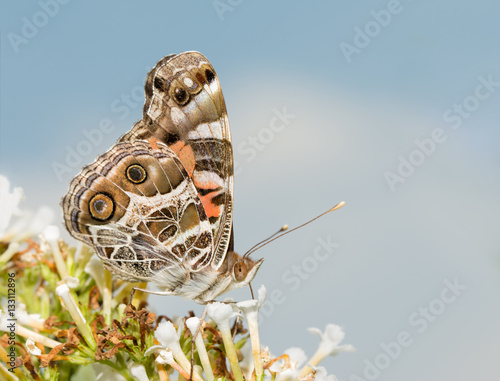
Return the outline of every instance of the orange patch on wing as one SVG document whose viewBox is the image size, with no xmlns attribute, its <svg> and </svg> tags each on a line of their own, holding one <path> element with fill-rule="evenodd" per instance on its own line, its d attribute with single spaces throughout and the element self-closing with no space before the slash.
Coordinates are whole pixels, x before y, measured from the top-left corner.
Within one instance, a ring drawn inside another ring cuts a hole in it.
<svg viewBox="0 0 500 381">
<path fill-rule="evenodd" d="M 191 147 L 187 145 L 181 141 L 177 141 L 176 143 L 169 146 L 177 155 L 183 164 L 186 170 L 191 178 L 193 177 L 193 173 L 195 166 L 195 160 L 194 153 Z"/>
<path fill-rule="evenodd" d="M 153 150 L 157 150 L 159 149 L 157 145 L 157 143 L 159 140 L 153 137 L 151 138 L 149 138 L 148 141 Z"/>
<path fill-rule="evenodd" d="M 193 182 L 196 188 L 200 189 L 209 190 L 213 190 L 205 195 L 199 195 L 208 218 L 213 217 L 220 217 L 221 213 L 220 205 L 216 205 L 213 201 L 213 198 L 221 194 L 220 187 L 216 183 L 209 181 L 201 181 L 195 177 Z"/>
<path fill-rule="evenodd" d="M 213 198 L 219 194 L 219 192 L 215 193 L 212 192 L 203 196 L 201 194 L 200 197 L 201 201 L 203 205 L 208 218 L 213 217 L 219 217 L 221 213 L 220 205 L 215 205 L 212 200 Z"/>
</svg>

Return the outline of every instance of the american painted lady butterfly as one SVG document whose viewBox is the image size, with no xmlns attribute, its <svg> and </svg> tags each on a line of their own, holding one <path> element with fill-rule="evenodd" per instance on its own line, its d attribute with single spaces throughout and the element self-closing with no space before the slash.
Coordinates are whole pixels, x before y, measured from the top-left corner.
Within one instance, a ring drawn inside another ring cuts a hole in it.
<svg viewBox="0 0 500 381">
<path fill-rule="evenodd" d="M 153 282 L 162 290 L 162 294 L 178 295 L 201 303 L 205 303 L 228 291 L 249 284 L 255 276 L 263 260 L 254 261 L 233 251 L 232 213 L 233 209 L 233 159 L 230 131 L 225 103 L 218 78 L 210 62 L 199 52 L 185 52 L 177 55 L 170 55 L 160 60 L 147 76 L 145 87 L 145 102 L 142 119 L 111 148 L 82 170 L 72 181 L 62 203 L 66 227 L 73 237 L 93 247 L 107 269 L 124 280 L 134 282 Z"/>
</svg>

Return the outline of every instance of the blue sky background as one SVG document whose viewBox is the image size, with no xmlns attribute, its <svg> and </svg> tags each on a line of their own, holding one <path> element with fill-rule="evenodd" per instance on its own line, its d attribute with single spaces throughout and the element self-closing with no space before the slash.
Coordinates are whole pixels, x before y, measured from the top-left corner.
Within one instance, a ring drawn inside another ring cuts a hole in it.
<svg viewBox="0 0 500 381">
<path fill-rule="evenodd" d="M 242 252 L 286 223 L 294 227 L 344 199 L 348 206 L 254 254 L 266 259 L 253 285 L 264 284 L 276 297 L 268 306 L 262 328 L 262 340 L 277 355 L 290 346 L 299 346 L 312 355 L 318 340 L 306 331 L 307 326 L 323 328 L 330 321 L 345 327 L 347 343 L 355 345 L 358 351 L 326 360 L 325 366 L 342 380 L 366 379 L 367 364 L 381 359 L 382 345 L 396 340 L 401 331 L 408 332 L 411 342 L 372 380 L 498 380 L 500 249 L 498 227 L 500 180 L 499 174 L 500 54 L 498 47 L 500 3 L 492 1 L 307 1 L 193 1 L 72 1 L 44 11 L 39 1 L 4 2 L 1 14 L 0 172 L 26 191 L 26 207 L 51 206 L 61 221 L 58 202 L 81 167 L 106 150 L 141 117 L 145 73 L 164 55 L 195 49 L 209 57 L 222 83 L 231 122 L 235 159 L 240 167 L 235 179 L 235 221 L 236 249 Z M 156 312 L 171 315 L 203 310 L 192 302 L 173 297 L 153 299 Z M 67 159 L 67 151 L 89 146 L 85 134 L 109 118 L 115 127 L 73 163 Z M 340 44 L 355 45 L 356 28 L 373 34 L 368 44 L 346 59 Z M 269 128 L 276 109 L 293 115 L 283 130 L 269 136 Z M 447 280 L 467 287 L 451 302 L 443 303 Z M 425 154 L 417 145 L 440 133 L 446 139 Z M 406 178 L 398 172 L 401 159 L 419 163 Z M 319 239 L 341 245 L 327 255 L 318 248 Z M 464 104 L 459 128 L 453 128 L 459 114 L 449 110 Z M 387 171 L 402 177 L 391 187 L 386 179 Z M 260 150 L 248 151 L 252 137 L 260 138 Z M 240 299 L 250 296 L 246 289 L 230 295 Z M 226 4 L 226 11 L 218 14 L 215 4 Z M 324 254 L 321 261 L 313 258 L 315 252 Z M 23 25 L 36 22 L 37 31 Z M 290 278 L 299 267 L 304 274 Z M 67 166 L 56 174 L 53 166 Z M 435 312 L 425 316 L 422 307 Z M 385 15 L 383 27 L 376 21 Z"/>
</svg>

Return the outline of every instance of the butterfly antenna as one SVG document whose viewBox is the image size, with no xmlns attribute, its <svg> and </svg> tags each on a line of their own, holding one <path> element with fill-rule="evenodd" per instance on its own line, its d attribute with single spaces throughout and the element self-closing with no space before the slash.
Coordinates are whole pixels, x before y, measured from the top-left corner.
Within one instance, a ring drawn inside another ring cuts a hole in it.
<svg viewBox="0 0 500 381">
<path fill-rule="evenodd" d="M 247 257 L 251 254 L 256 251 L 275 240 L 276 240 L 286 235 L 307 225 L 327 214 L 344 206 L 346 202 L 342 201 L 333 207 L 312 219 L 276 237 L 275 236 L 288 228 L 288 225 L 284 225 L 282 229 L 274 234 L 268 238 L 255 245 L 242 256 Z"/>
<path fill-rule="evenodd" d="M 287 230 L 288 229 L 288 225 L 283 225 L 281 228 L 281 229 L 274 233 L 270 236 L 256 244 L 249 249 L 243 256 L 244 257 L 248 256 L 247 255 L 247 253 L 251 252 L 254 248 L 262 244 L 276 236 L 278 234 Z"/>
</svg>

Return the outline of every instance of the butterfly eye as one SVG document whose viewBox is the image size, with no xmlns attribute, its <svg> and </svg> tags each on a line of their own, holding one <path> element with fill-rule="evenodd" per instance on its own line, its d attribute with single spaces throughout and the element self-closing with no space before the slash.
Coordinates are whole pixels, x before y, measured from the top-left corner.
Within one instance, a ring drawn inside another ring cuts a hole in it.
<svg viewBox="0 0 500 381">
<path fill-rule="evenodd" d="M 114 210 L 114 203 L 111 197 L 105 194 L 99 193 L 101 194 L 97 194 L 90 200 L 89 205 L 90 212 L 93 218 L 100 221 L 104 221 L 108 220 L 113 216 Z"/>
<path fill-rule="evenodd" d="M 236 281 L 240 282 L 246 279 L 246 278 L 248 271 L 246 264 L 242 261 L 239 261 L 234 264 L 233 271 L 233 277 Z"/>
<path fill-rule="evenodd" d="M 215 80 L 215 75 L 210 69 L 206 69 L 205 72 L 205 76 L 209 84 Z"/>
<path fill-rule="evenodd" d="M 176 87 L 173 92 L 173 95 L 176 102 L 181 106 L 187 104 L 190 98 L 188 92 L 182 87 Z"/>
<path fill-rule="evenodd" d="M 128 167 L 126 171 L 127 178 L 132 182 L 136 184 L 142 183 L 146 180 L 147 176 L 146 172 L 142 166 L 135 164 L 133 164 Z"/>
</svg>

